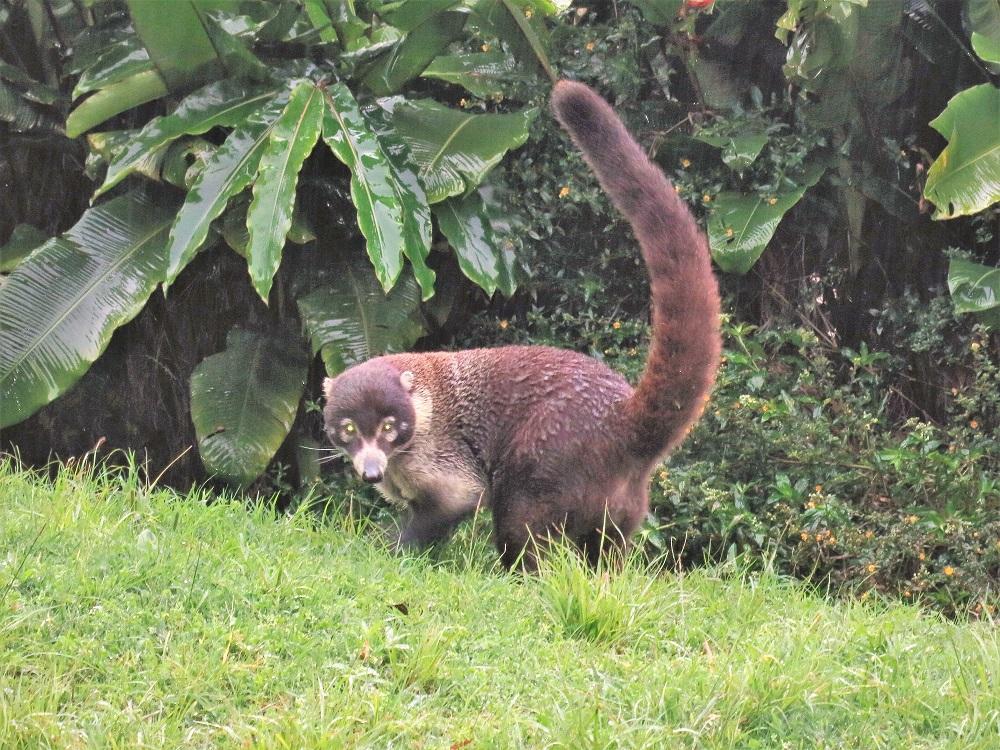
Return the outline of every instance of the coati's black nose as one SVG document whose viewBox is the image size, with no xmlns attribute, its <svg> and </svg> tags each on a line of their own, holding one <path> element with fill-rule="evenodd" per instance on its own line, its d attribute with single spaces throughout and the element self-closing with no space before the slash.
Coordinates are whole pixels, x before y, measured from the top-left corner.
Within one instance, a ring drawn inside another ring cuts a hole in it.
<svg viewBox="0 0 1000 750">
<path fill-rule="evenodd" d="M 375 464 L 365 464 L 362 474 L 362 478 L 365 482 L 374 483 L 380 482 L 383 478 L 383 473 Z"/>
</svg>

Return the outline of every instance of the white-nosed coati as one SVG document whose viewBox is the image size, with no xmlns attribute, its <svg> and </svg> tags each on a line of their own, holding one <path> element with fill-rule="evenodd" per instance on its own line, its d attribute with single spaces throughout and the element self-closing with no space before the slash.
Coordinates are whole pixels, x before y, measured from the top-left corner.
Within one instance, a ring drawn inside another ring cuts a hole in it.
<svg viewBox="0 0 1000 750">
<path fill-rule="evenodd" d="M 705 237 L 665 176 L 645 155 L 608 104 L 582 83 L 559 81 L 551 97 L 555 115 L 579 147 L 609 196 L 634 229 L 651 279 L 652 339 L 645 370 L 634 391 L 623 377 L 596 360 L 577 353 L 541 346 L 518 346 L 460 351 L 387 355 L 362 363 L 325 382 L 325 426 L 332 443 L 351 458 L 358 473 L 390 498 L 408 504 L 411 514 L 399 540 L 403 545 L 424 545 L 443 537 L 481 505 L 492 510 L 497 546 L 504 564 L 534 567 L 537 544 L 555 535 L 571 538 L 593 561 L 607 546 L 624 547 L 648 511 L 648 475 L 665 454 L 678 445 L 701 413 L 713 383 L 720 355 L 719 298 Z"/>
</svg>

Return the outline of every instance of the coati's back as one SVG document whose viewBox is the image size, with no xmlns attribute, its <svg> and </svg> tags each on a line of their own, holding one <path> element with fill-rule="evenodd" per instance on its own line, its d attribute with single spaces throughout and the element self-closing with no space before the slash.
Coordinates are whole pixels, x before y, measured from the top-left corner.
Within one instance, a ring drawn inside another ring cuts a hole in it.
<svg viewBox="0 0 1000 750">
<path fill-rule="evenodd" d="M 625 546 L 647 511 L 647 476 L 658 460 L 681 441 L 702 410 L 711 388 L 720 353 L 719 300 L 705 238 L 669 182 L 634 141 L 609 106 L 585 85 L 563 81 L 555 86 L 551 103 L 558 118 L 574 139 L 611 199 L 632 225 L 650 275 L 652 306 L 652 340 L 645 370 L 634 391 L 622 377 L 594 359 L 572 352 L 546 347 L 506 347 L 445 353 L 391 355 L 367 362 L 327 383 L 326 424 L 336 444 L 356 461 L 360 444 L 368 457 L 383 454 L 380 486 L 386 494 L 409 503 L 411 514 L 400 543 L 424 544 L 446 535 L 457 522 L 483 504 L 492 507 L 496 542 L 505 565 L 534 563 L 533 546 L 554 534 L 566 535 L 593 557 L 610 544 Z M 375 431 L 370 438 L 349 440 L 345 425 L 363 432 L 356 414 Z"/>
</svg>

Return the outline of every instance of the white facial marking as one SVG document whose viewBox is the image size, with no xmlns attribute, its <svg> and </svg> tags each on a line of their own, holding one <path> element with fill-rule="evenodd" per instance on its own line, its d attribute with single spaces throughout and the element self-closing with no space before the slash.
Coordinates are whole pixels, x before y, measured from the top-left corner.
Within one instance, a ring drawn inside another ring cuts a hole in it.
<svg viewBox="0 0 1000 750">
<path fill-rule="evenodd" d="M 352 461 L 353 467 L 359 475 L 363 475 L 366 463 L 374 462 L 380 473 L 384 473 L 387 463 L 387 458 L 384 452 L 380 449 L 372 442 L 362 439 L 362 448 L 353 456 Z"/>
</svg>

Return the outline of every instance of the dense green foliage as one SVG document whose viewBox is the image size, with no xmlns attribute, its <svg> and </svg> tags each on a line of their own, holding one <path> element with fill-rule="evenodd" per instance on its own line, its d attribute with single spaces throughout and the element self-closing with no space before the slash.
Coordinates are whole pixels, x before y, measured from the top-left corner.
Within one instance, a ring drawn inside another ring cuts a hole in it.
<svg viewBox="0 0 1000 750">
<path fill-rule="evenodd" d="M 995 623 L 951 623 L 906 605 L 826 601 L 771 571 L 748 572 L 737 563 L 691 573 L 654 576 L 638 563 L 609 578 L 587 570 L 573 554 L 555 558 L 538 578 L 500 574 L 484 546 L 465 534 L 438 559 L 392 555 L 342 507 L 324 526 L 306 511 L 278 517 L 267 508 L 196 492 L 184 497 L 145 486 L 137 472 L 93 476 L 87 466 L 60 470 L 51 484 L 2 463 L 0 470 L 0 742 L 5 749 L 178 747 L 259 748 L 584 748 L 879 747 L 991 749 L 1000 741 L 1000 638 Z"/>
</svg>

